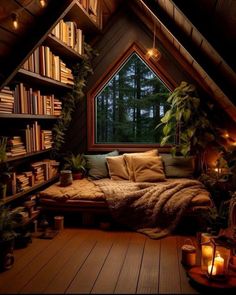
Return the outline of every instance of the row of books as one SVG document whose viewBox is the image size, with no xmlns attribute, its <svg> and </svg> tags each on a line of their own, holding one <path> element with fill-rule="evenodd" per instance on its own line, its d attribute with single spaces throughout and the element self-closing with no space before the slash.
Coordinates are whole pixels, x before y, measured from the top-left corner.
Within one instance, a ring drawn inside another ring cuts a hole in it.
<svg viewBox="0 0 236 295">
<path fill-rule="evenodd" d="M 60 58 L 60 57 L 52 53 L 52 52 L 48 46 L 39 46 L 30 56 L 27 61 L 23 64 L 22 68 L 26 70 L 31 71 L 46 77 L 59 81 L 63 83 L 72 85 L 74 84 L 74 80 L 72 72 L 63 62 Z M 65 79 L 61 80 L 62 74 L 63 76 L 65 72 L 67 74 Z"/>
<path fill-rule="evenodd" d="M 36 90 L 31 88 L 27 88 L 23 83 L 20 83 L 16 85 L 14 93 L 14 113 L 21 113 L 39 115 L 49 115 L 60 116 L 62 107 L 62 102 L 53 95 L 55 94 L 49 95 L 42 95 L 39 89 Z"/>
<path fill-rule="evenodd" d="M 62 103 L 59 99 L 55 98 L 54 94 L 50 95 L 42 95 L 40 90 L 35 90 L 31 88 L 27 88 L 23 83 L 20 83 L 15 86 L 15 90 L 11 90 L 9 87 L 5 86 L 0 92 L 0 113 L 13 114 L 11 113 L 20 114 L 46 115 L 60 116 L 62 108 Z"/>
<path fill-rule="evenodd" d="M 45 150 L 52 148 L 53 141 L 52 136 L 52 131 L 50 130 L 42 130 L 40 125 L 39 125 L 37 121 L 36 121 L 30 125 L 28 123 L 26 129 L 21 130 L 17 131 L 23 133 L 21 137 L 20 135 L 8 136 L 7 138 L 6 153 L 7 157 L 11 157 L 22 156 L 28 153 L 30 153 Z"/>
<path fill-rule="evenodd" d="M 83 34 L 81 29 L 77 28 L 77 26 L 75 22 L 69 21 L 65 22 L 64 20 L 60 20 L 59 22 L 54 28 L 51 33 L 56 37 L 66 44 L 66 45 L 70 47 L 77 52 L 82 55 L 83 53 Z"/>
<path fill-rule="evenodd" d="M 49 159 L 44 159 L 44 160 L 32 163 L 30 168 L 28 171 L 20 172 L 12 172 L 11 175 L 11 181 L 8 186 L 8 195 L 13 195 L 20 192 L 25 191 L 26 191 L 32 187 L 39 184 L 49 180 L 54 177 L 58 175 L 58 172 L 59 162 Z"/>
<path fill-rule="evenodd" d="M 47 149 L 52 148 L 52 142 L 53 144 L 52 135 L 52 131 L 50 130 L 42 130 L 40 125 L 39 125 L 37 121 L 34 121 L 34 123 L 30 125 L 28 123 L 25 131 L 25 135 L 26 149 L 27 153 L 35 152 Z"/>
</svg>

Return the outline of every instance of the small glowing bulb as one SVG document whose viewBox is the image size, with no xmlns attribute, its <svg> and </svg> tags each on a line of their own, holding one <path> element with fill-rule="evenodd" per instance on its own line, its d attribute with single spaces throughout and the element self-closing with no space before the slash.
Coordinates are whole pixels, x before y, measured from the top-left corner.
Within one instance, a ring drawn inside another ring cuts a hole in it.
<svg viewBox="0 0 236 295">
<path fill-rule="evenodd" d="M 46 1 L 44 0 L 39 0 L 41 6 L 43 9 L 46 5 Z"/>
<path fill-rule="evenodd" d="M 18 15 L 14 13 L 12 15 L 12 24 L 14 29 L 17 30 L 19 26 L 18 17 Z"/>
<path fill-rule="evenodd" d="M 153 57 L 153 58 L 157 59 L 158 58 L 159 60 L 160 56 L 160 52 L 155 48 L 152 48 L 148 49 L 148 50 L 146 54 L 147 58 Z"/>
</svg>

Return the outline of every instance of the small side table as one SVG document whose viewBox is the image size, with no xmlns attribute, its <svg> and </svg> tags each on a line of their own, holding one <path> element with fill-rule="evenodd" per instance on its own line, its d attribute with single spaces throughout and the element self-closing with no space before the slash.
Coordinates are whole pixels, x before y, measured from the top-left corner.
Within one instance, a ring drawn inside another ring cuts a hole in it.
<svg viewBox="0 0 236 295">
<path fill-rule="evenodd" d="M 205 274 L 203 274 L 200 266 L 195 266 L 188 270 L 187 273 L 190 279 L 192 280 L 196 283 L 202 286 L 213 289 L 235 289 L 236 291 L 236 273 L 234 272 L 230 273 L 228 276 L 227 280 L 225 281 L 219 282 L 221 281 L 212 281 L 208 280 Z"/>
</svg>

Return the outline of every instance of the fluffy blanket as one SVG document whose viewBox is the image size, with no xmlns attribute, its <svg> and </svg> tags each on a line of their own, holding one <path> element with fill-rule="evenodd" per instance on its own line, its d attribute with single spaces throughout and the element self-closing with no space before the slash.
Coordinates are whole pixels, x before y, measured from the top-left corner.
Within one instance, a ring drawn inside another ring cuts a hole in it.
<svg viewBox="0 0 236 295">
<path fill-rule="evenodd" d="M 104 193 L 109 208 L 113 217 L 118 223 L 129 227 L 147 235 L 150 237 L 155 239 L 163 237 L 171 233 L 176 227 L 182 216 L 190 204 L 192 199 L 199 194 L 206 194 L 207 192 L 202 183 L 196 180 L 186 179 L 179 179 L 170 183 L 169 182 L 153 183 L 138 183 L 126 181 L 111 181 L 107 179 L 95 180 L 94 182 Z"/>
</svg>

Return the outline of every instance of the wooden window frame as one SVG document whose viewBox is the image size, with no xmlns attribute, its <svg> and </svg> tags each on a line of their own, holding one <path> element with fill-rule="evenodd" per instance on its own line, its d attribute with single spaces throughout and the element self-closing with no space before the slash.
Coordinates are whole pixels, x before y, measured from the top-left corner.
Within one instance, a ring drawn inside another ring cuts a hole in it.
<svg viewBox="0 0 236 295">
<path fill-rule="evenodd" d="M 171 78 L 165 73 L 158 68 L 153 59 L 147 59 L 145 55 L 145 50 L 141 46 L 134 42 L 118 59 L 114 64 L 110 66 L 104 74 L 98 81 L 92 89 L 88 92 L 87 97 L 87 137 L 88 151 L 93 152 L 104 152 L 111 151 L 116 149 L 122 152 L 134 152 L 145 151 L 151 148 L 157 148 L 162 152 L 169 152 L 172 145 L 166 145 L 162 147 L 158 144 L 132 144 L 128 143 L 124 144 L 99 144 L 95 142 L 95 98 L 98 94 L 109 81 L 111 78 L 128 59 L 134 52 L 143 60 L 144 60 L 151 69 L 166 85 L 171 91 L 174 89 L 174 84 Z"/>
</svg>

